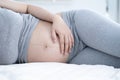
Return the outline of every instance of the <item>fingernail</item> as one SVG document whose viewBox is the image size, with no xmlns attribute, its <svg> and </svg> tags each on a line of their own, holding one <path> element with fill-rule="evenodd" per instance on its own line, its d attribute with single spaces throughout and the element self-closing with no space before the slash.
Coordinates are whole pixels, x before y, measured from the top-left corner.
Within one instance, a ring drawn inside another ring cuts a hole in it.
<svg viewBox="0 0 120 80">
<path fill-rule="evenodd" d="M 66 54 L 64 51 L 64 56 Z"/>
<path fill-rule="evenodd" d="M 60 52 L 63 54 L 63 51 Z"/>
<path fill-rule="evenodd" d="M 71 53 L 71 50 L 68 52 Z"/>
</svg>

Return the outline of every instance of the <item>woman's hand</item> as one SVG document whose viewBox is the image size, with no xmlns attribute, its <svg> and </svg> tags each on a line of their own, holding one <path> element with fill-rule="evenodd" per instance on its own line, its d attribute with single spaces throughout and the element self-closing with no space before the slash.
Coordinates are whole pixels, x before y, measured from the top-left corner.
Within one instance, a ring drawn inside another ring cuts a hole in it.
<svg viewBox="0 0 120 80">
<path fill-rule="evenodd" d="M 52 32 L 52 38 L 54 42 L 56 41 L 57 37 L 59 38 L 60 42 L 60 50 L 62 54 L 64 54 L 69 53 L 74 43 L 74 39 L 72 34 L 69 28 L 63 20 L 59 15 L 55 15 L 53 19 Z"/>
</svg>

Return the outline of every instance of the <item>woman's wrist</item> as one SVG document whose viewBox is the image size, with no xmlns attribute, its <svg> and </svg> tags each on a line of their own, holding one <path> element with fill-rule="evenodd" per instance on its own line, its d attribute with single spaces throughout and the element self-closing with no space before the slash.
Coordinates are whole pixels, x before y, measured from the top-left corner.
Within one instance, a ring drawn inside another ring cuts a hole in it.
<svg viewBox="0 0 120 80">
<path fill-rule="evenodd" d="M 55 13 L 52 17 L 52 22 L 54 22 L 58 17 Z"/>
<path fill-rule="evenodd" d="M 55 14 L 54 16 L 53 14 L 52 21 L 52 22 L 61 21 L 62 21 L 62 19 L 60 15 L 61 14 Z"/>
</svg>

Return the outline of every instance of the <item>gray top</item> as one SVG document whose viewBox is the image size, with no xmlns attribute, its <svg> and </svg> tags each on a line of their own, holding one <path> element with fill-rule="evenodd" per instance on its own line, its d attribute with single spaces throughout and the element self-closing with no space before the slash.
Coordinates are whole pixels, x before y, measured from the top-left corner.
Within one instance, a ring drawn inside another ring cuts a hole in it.
<svg viewBox="0 0 120 80">
<path fill-rule="evenodd" d="M 33 31 L 39 21 L 40 20 L 36 18 L 29 14 L 22 14 L 14 12 L 14 11 L 3 8 L 0 8 L 0 64 L 4 64 L 17 63 L 15 62 L 20 63 L 27 62 L 27 51 L 29 43 L 30 38 Z"/>
<path fill-rule="evenodd" d="M 27 62 L 27 51 L 29 50 L 27 50 L 29 46 L 29 42 L 31 35 L 33 31 L 37 25 L 39 21 L 38 19 L 29 14 L 21 14 L 21 15 L 23 19 L 23 27 L 22 28 L 20 37 L 19 41 L 18 50 L 19 48 L 18 62 L 23 63 L 23 62 Z"/>
</svg>

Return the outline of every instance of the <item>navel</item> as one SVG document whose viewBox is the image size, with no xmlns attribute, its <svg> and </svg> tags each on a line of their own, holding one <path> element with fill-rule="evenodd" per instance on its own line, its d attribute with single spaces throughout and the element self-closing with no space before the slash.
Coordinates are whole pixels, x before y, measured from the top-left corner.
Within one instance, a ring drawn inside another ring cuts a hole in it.
<svg viewBox="0 0 120 80">
<path fill-rule="evenodd" d="M 48 48 L 48 45 L 45 45 L 45 48 Z"/>
</svg>

